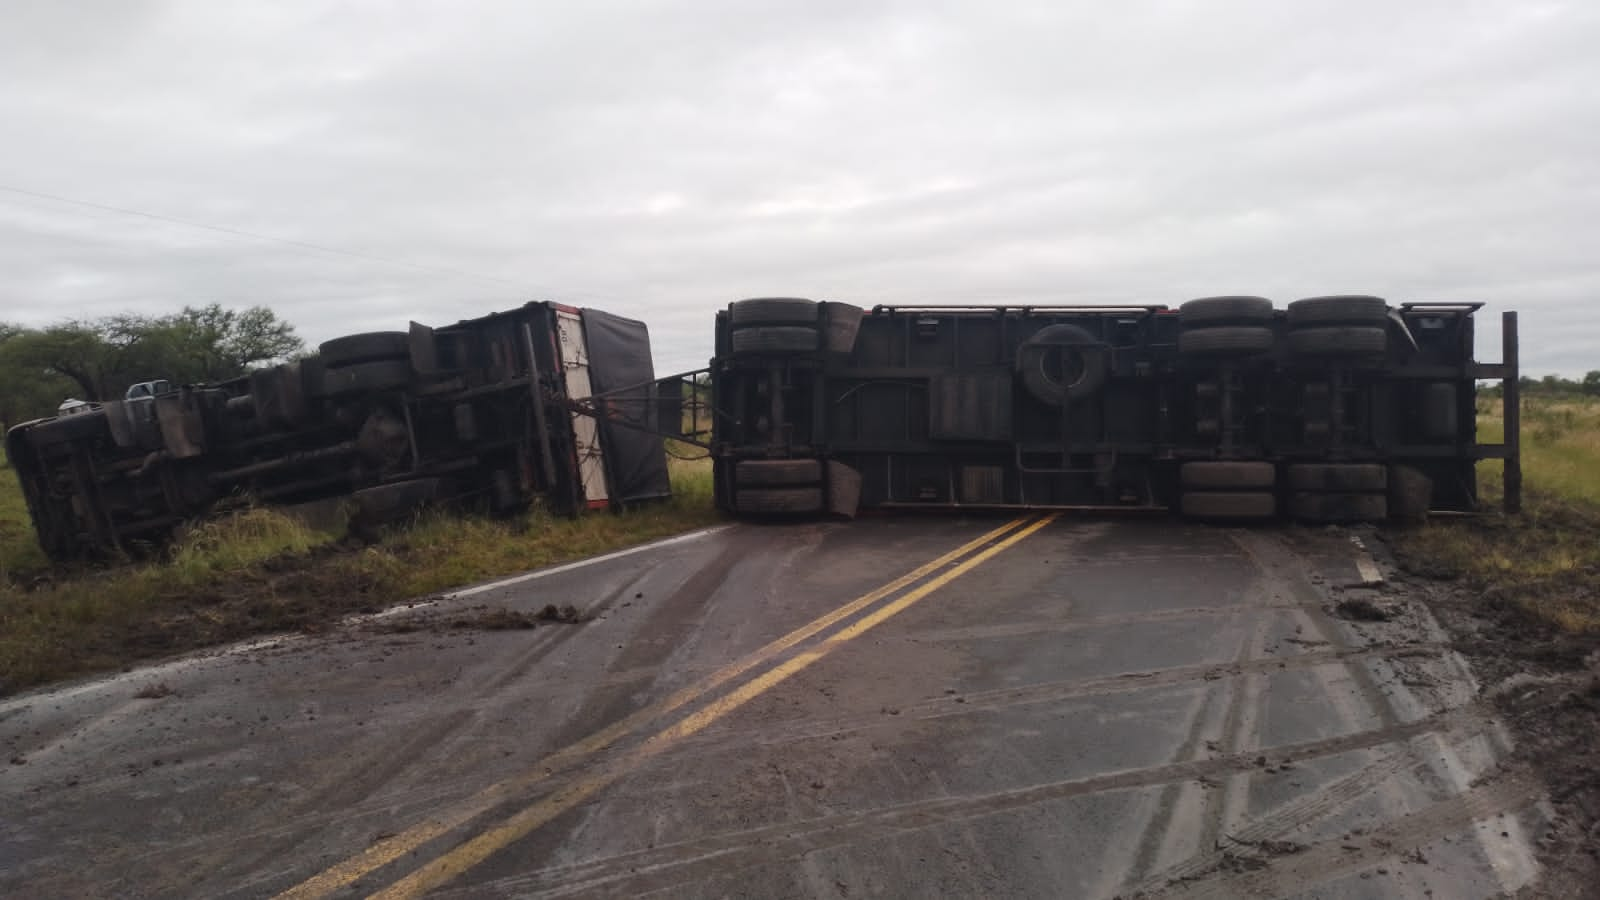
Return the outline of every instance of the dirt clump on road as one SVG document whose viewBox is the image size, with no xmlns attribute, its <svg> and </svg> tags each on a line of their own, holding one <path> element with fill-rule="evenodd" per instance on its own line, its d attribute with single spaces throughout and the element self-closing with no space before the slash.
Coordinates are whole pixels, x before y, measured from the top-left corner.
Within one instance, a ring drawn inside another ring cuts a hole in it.
<svg viewBox="0 0 1600 900">
<path fill-rule="evenodd" d="M 454 610 L 420 609 L 401 616 L 357 622 L 357 628 L 372 633 L 394 634 L 424 631 L 439 633 L 450 631 L 504 631 L 533 629 L 545 624 L 578 624 L 589 620 L 593 617 L 582 613 L 574 606 L 549 604 L 538 610 L 531 612 L 504 607 L 481 605 Z"/>
<path fill-rule="evenodd" d="M 1344 599 L 1335 604 L 1333 611 L 1335 615 L 1353 621 L 1376 622 L 1389 621 L 1395 617 L 1395 613 L 1392 609 L 1365 598 Z"/>
</svg>

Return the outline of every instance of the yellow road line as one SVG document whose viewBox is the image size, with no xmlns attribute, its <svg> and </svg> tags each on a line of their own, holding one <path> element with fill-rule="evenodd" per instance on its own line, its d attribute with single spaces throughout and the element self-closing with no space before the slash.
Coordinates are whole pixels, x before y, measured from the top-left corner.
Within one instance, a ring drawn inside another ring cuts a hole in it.
<svg viewBox="0 0 1600 900">
<path fill-rule="evenodd" d="M 401 900 L 420 896 L 474 868 L 496 852 L 533 832 L 564 812 L 569 811 L 636 768 L 641 763 L 675 743 L 693 735 L 806 668 L 849 641 L 855 639 L 1049 524 L 1057 517 L 1053 513 L 966 560 L 828 638 L 818 648 L 799 653 L 651 737 L 637 749 L 593 775 L 540 800 L 441 856 L 389 887 L 372 895 L 373 900 Z"/>
<path fill-rule="evenodd" d="M 437 837 L 467 823 L 516 793 L 606 748 L 657 718 L 690 703 L 801 642 L 1019 527 L 1028 517 L 1019 517 L 812 621 L 670 695 L 541 760 L 527 773 L 486 787 L 451 810 L 376 843 L 278 895 L 277 900 L 315 900 L 332 894 L 379 868 L 412 853 Z"/>
</svg>

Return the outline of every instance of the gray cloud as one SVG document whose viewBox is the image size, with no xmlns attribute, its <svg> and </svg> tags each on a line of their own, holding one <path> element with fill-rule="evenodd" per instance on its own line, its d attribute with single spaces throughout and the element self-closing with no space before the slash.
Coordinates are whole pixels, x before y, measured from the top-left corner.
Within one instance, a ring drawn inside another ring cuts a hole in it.
<svg viewBox="0 0 1600 900">
<path fill-rule="evenodd" d="M 1170 302 L 1212 293 L 1257 292 L 1284 301 L 1315 293 L 1368 292 L 1405 299 L 1481 300 L 1522 311 L 1526 367 L 1575 375 L 1600 364 L 1600 277 L 1591 249 L 1600 243 L 1600 9 L 1578 2 L 1154 2 L 1119 4 L 747 3 L 741 2 L 582 4 L 26 3 L 0 11 L 1 184 L 396 259 L 412 269 L 0 192 L 0 318 L 29 322 L 208 302 L 272 304 L 314 342 L 346 331 L 451 321 L 536 297 L 594 305 L 649 321 L 663 371 L 704 364 L 713 310 L 740 296 L 789 293 L 863 302 Z M 1493 358 L 1493 317 L 1486 318 L 1480 345 Z"/>
</svg>

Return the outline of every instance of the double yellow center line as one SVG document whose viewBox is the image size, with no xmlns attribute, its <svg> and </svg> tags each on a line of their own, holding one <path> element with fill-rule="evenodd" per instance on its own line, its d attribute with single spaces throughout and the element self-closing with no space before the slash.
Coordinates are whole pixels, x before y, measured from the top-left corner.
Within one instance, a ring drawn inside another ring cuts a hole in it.
<svg viewBox="0 0 1600 900">
<path fill-rule="evenodd" d="M 484 789 L 436 817 L 383 840 L 278 895 L 295 900 L 325 897 L 468 823 L 547 778 L 593 756 L 685 706 L 707 698 L 723 686 L 859 613 L 870 612 L 659 730 L 627 752 L 487 828 L 373 896 L 383 898 L 414 898 L 468 871 L 498 851 L 587 800 L 669 746 L 695 734 L 826 656 L 839 646 L 862 635 L 1054 521 L 1053 515 L 1017 518 L 816 619 L 682 689 L 541 760 L 530 771 Z"/>
</svg>

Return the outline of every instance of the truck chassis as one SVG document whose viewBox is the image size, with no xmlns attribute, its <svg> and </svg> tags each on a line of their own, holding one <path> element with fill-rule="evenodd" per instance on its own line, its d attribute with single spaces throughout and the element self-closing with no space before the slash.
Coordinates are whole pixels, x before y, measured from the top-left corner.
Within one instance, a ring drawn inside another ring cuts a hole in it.
<svg viewBox="0 0 1600 900">
<path fill-rule="evenodd" d="M 1474 316 L 1481 303 L 1400 303 L 1367 296 L 1316 297 L 1277 307 L 1264 298 L 1233 296 L 1147 306 L 856 306 L 786 297 L 737 301 L 718 314 L 711 372 L 716 495 L 719 507 L 742 516 L 829 513 L 852 515 L 859 509 L 981 508 L 1167 510 L 1206 520 L 1368 521 L 1478 508 L 1477 462 L 1504 459 L 1506 508 L 1521 503 L 1517 431 L 1517 321 L 1515 312 L 1503 313 L 1504 362 L 1490 365 L 1473 360 Z M 1476 436 L 1476 384 L 1486 378 L 1504 384 L 1506 441 L 1481 445 Z"/>
</svg>

